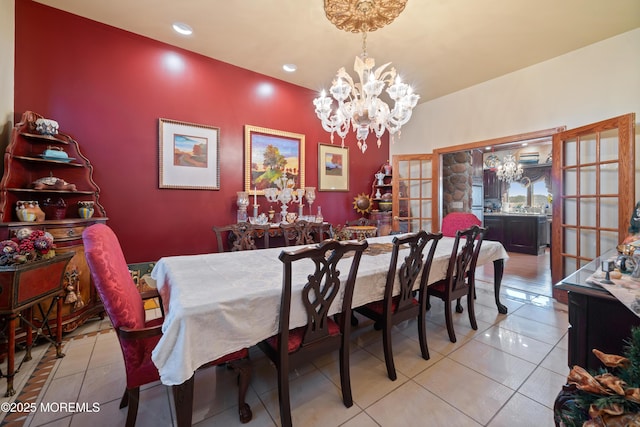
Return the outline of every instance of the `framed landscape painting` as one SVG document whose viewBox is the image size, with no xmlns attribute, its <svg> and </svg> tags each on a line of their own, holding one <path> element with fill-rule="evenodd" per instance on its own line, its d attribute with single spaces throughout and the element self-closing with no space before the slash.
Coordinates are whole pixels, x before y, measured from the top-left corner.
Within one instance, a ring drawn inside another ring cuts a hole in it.
<svg viewBox="0 0 640 427">
<path fill-rule="evenodd" d="M 305 187 L 304 163 L 305 159 L 305 135 L 253 126 L 245 124 L 245 191 L 263 195 L 266 188 L 277 188 L 277 183 L 286 176 L 288 186 L 296 189 Z"/>
<path fill-rule="evenodd" d="M 219 158 L 219 128 L 208 126 L 160 118 L 159 123 L 159 188 L 220 190 Z"/>
<path fill-rule="evenodd" d="M 319 191 L 349 191 L 349 156 L 348 147 L 343 148 L 339 146 L 324 144 L 320 144 L 318 157 L 319 185 Z"/>
</svg>

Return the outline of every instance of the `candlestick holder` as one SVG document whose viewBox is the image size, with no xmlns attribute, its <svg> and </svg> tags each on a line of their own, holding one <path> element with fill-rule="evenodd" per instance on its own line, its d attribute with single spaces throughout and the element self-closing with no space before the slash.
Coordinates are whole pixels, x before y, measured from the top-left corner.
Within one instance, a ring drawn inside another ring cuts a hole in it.
<svg viewBox="0 0 640 427">
<path fill-rule="evenodd" d="M 601 283 L 608 284 L 613 284 L 615 283 L 611 281 L 610 276 L 610 272 L 614 270 L 614 264 L 615 263 L 610 260 L 606 260 L 602 261 L 602 271 L 605 272 L 605 277 L 601 282 Z"/>
<path fill-rule="evenodd" d="M 259 206 L 258 204 L 254 204 L 253 207 L 253 217 L 256 218 L 259 216 Z"/>
<path fill-rule="evenodd" d="M 237 215 L 237 222 L 246 222 L 248 218 L 247 211 L 247 207 L 249 203 L 248 193 L 243 191 L 241 192 L 237 192 L 237 204 L 238 208 Z"/>
</svg>

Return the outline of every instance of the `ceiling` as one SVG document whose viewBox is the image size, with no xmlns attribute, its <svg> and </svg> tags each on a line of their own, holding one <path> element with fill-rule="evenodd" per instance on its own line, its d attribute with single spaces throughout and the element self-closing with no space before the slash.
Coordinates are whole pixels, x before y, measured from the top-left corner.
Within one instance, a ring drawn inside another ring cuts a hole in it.
<svg viewBox="0 0 640 427">
<path fill-rule="evenodd" d="M 367 35 L 368 56 L 377 60 L 377 65 L 391 61 L 405 82 L 412 84 L 424 102 L 563 54 L 624 32 L 640 27 L 640 0 L 410 0 L 395 22 Z M 353 75 L 353 61 L 362 49 L 362 36 L 339 30 L 325 17 L 322 0 L 122 0 L 92 1 L 82 0 L 35 0 L 40 3 L 211 57 L 247 69 L 314 90 L 328 88 L 338 68 L 343 67 Z M 175 21 L 187 23 L 195 30 L 191 36 L 180 36 L 170 28 Z M 296 73 L 287 73 L 281 69 L 285 63 L 297 64 Z"/>
</svg>

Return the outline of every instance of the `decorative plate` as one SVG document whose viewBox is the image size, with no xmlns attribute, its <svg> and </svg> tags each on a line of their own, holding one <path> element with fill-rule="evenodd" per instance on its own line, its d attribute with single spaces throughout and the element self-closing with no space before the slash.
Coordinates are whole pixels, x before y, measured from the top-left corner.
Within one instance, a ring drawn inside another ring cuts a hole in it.
<svg viewBox="0 0 640 427">
<path fill-rule="evenodd" d="M 499 159 L 495 154 L 491 154 L 489 155 L 488 155 L 485 161 L 485 165 L 490 168 L 494 168 L 498 166 L 500 162 L 499 163 Z"/>
<path fill-rule="evenodd" d="M 71 160 L 75 160 L 75 158 L 65 157 L 56 157 L 41 155 L 40 157 L 46 160 L 53 160 L 67 163 L 73 161 Z"/>
</svg>

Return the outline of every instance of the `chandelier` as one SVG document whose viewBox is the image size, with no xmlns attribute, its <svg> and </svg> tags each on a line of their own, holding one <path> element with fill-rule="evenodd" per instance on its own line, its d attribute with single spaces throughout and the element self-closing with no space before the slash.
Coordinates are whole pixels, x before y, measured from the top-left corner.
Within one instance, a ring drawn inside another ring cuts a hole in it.
<svg viewBox="0 0 640 427">
<path fill-rule="evenodd" d="M 392 66 L 389 70 L 390 62 L 375 68 L 375 59 L 367 57 L 366 46 L 367 32 L 376 30 L 390 23 L 403 11 L 407 0 L 325 0 L 324 4 L 326 16 L 337 28 L 354 33 L 362 33 L 362 54 L 355 58 L 354 70 L 358 78 L 356 83 L 343 67 L 339 69 L 329 91 L 330 96 L 323 90 L 320 96 L 313 101 L 317 117 L 321 120 L 324 131 L 331 132 L 331 142 L 334 143 L 334 134 L 338 134 L 344 148 L 344 140 L 351 127 L 356 134 L 358 148 L 364 153 L 367 148 L 366 139 L 371 131 L 377 135 L 377 146 L 381 145 L 381 138 L 386 129 L 389 133 L 392 141 L 394 136 L 411 117 L 413 108 L 417 105 L 419 97 L 408 84 L 403 83 Z M 386 85 L 386 92 L 393 102 L 393 108 L 379 98 Z M 333 108 L 333 100 L 337 101 L 337 107 Z"/>
<path fill-rule="evenodd" d="M 499 179 L 509 183 L 515 181 L 520 180 L 523 174 L 523 170 L 521 165 L 516 162 L 516 159 L 513 155 L 509 154 L 503 158 L 503 162 L 498 165 L 496 174 Z"/>
</svg>

